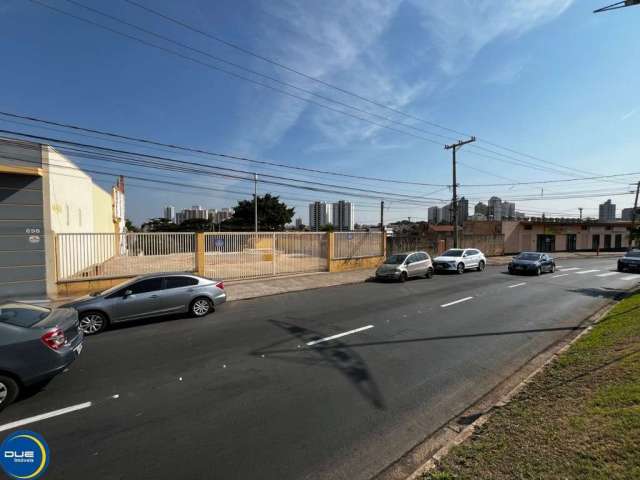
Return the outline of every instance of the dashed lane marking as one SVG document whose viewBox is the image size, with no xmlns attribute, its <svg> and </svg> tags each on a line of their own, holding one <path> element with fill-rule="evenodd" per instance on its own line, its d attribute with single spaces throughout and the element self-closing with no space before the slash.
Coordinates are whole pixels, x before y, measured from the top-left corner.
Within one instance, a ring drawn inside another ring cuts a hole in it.
<svg viewBox="0 0 640 480">
<path fill-rule="evenodd" d="M 459 303 L 465 302 L 472 299 L 473 298 L 471 295 L 470 297 L 466 297 L 452 302 L 441 305 L 441 307 L 445 308 Z"/>
<path fill-rule="evenodd" d="M 369 325 L 352 330 L 331 336 L 312 341 L 305 344 L 308 346 L 312 346 L 317 344 L 335 339 L 366 330 L 370 329 L 374 327 L 373 325 Z"/>
</svg>

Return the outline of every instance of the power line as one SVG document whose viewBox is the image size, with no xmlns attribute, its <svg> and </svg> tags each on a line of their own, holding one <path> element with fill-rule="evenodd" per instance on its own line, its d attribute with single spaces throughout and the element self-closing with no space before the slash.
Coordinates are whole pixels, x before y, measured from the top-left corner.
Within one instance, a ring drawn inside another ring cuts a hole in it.
<svg viewBox="0 0 640 480">
<path fill-rule="evenodd" d="M 456 135 L 460 135 L 470 137 L 470 133 L 459 131 L 408 113 L 359 94 L 347 89 L 340 87 L 291 67 L 269 57 L 262 55 L 217 36 L 204 31 L 189 24 L 132 0 L 123 0 L 126 2 L 154 15 L 234 49 L 243 53 L 254 57 L 290 72 L 347 95 L 351 96 L 375 106 L 440 129 Z M 558 165 L 548 161 L 484 139 L 477 139 L 480 141 L 489 145 L 523 156 L 549 164 Z M 481 147 L 475 146 L 471 147 L 486 150 Z M 560 165 L 562 168 L 569 169 L 571 168 Z M 438 135 L 432 131 L 428 133 Z M 630 1 L 637 2 L 637 0 L 627 0 Z M 570 169 L 578 172 L 580 170 Z M 449 139 L 452 137 L 444 137 Z"/>
<path fill-rule="evenodd" d="M 327 105 L 292 93 L 238 74 L 178 52 L 101 24 L 97 22 L 81 17 L 36 0 L 30 0 L 31 2 L 52 10 L 56 12 L 76 19 L 148 46 L 227 74 L 245 81 L 253 83 L 280 93 L 352 118 L 369 123 L 373 125 L 442 146 L 442 142 L 426 137 L 395 128 Z M 429 132 L 407 124 L 354 107 L 343 102 L 316 94 L 316 93 L 246 68 L 189 46 L 126 21 L 87 6 L 73 0 L 66 0 L 71 3 L 126 25 L 180 46 L 197 52 L 238 68 L 269 79 L 331 102 L 336 103 L 366 114 L 382 118 L 386 121 L 397 124 L 433 135 L 445 138 L 451 138 L 433 132 Z M 475 146 L 477 149 L 512 160 L 510 161 L 472 151 L 474 155 L 514 164 L 523 167 L 567 175 L 568 173 L 549 167 L 542 167 L 514 157 L 479 146 Z M 579 172 L 578 170 L 560 165 L 561 168 Z M 558 165 L 551 162 L 540 159 L 543 163 Z"/>
</svg>

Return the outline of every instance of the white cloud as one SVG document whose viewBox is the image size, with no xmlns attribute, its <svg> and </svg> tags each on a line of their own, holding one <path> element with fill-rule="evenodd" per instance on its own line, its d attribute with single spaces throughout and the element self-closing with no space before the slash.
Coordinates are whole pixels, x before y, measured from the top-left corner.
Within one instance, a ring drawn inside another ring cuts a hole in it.
<svg viewBox="0 0 640 480">
<path fill-rule="evenodd" d="M 460 73 L 466 69 L 480 50 L 498 37 L 505 36 L 517 37 L 540 25 L 552 20 L 564 12 L 574 0 L 509 0 L 505 1 L 485 0 L 459 0 L 455 1 L 441 0 L 432 0 L 427 2 L 419 0 L 411 0 L 423 16 L 422 25 L 431 35 L 438 48 L 440 55 L 439 65 L 443 72 L 449 75 Z"/>
<path fill-rule="evenodd" d="M 640 108 L 638 107 L 637 107 L 622 115 L 621 120 L 624 121 L 625 121 L 633 116 L 640 111 Z"/>
</svg>

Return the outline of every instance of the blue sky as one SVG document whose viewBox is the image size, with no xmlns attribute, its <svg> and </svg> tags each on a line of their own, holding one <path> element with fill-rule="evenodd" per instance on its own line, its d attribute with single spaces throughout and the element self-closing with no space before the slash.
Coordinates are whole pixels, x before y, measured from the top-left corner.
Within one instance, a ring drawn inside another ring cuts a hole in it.
<svg viewBox="0 0 640 480">
<path fill-rule="evenodd" d="M 639 6 L 599 15 L 591 13 L 603 0 L 422 1 L 418 0 L 282 1 L 138 1 L 159 11 L 305 73 L 430 122 L 478 136 L 478 145 L 509 156 L 482 157 L 484 151 L 466 147 L 459 152 L 461 193 L 475 202 L 495 195 L 516 201 L 519 211 L 575 214 L 581 205 L 588 216 L 597 214 L 597 205 L 610 196 L 619 208 L 632 206 L 632 195 L 605 195 L 625 191 L 638 175 L 613 182 L 588 181 L 528 186 L 464 187 L 472 183 L 502 183 L 579 177 L 585 173 L 549 171 L 540 159 L 583 171 L 610 174 L 640 171 L 640 138 L 637 134 L 640 106 L 637 79 L 640 72 Z M 252 84 L 137 43 L 23 0 L 9 0 L 0 5 L 0 53 L 4 59 L 0 85 L 0 110 L 23 114 L 141 137 L 281 163 L 359 175 L 441 184 L 450 183 L 450 153 L 437 144 L 364 122 Z M 378 115 L 395 118 L 422 131 L 396 125 L 391 127 L 445 142 L 432 134 L 460 137 L 336 91 L 242 53 L 156 17 L 121 0 L 107 2 L 77 1 L 227 60 Z M 214 208 L 232 206 L 253 191 L 251 182 L 153 171 L 85 160 L 82 165 L 111 172 L 172 180 L 224 190 L 213 191 L 128 181 L 127 213 L 136 223 L 160 214 L 165 203 L 181 208 L 196 204 Z M 258 172 L 381 191 L 446 199 L 452 195 L 448 189 L 376 182 L 297 172 L 275 167 L 258 167 Z M 354 200 L 358 223 L 378 221 L 377 199 L 297 190 L 259 184 L 260 193 L 271 191 L 283 197 L 306 222 L 308 200 Z M 413 206 L 387 199 L 386 221 L 410 217 L 426 219 L 427 204 L 443 205 L 436 200 Z M 40 0 L 45 3 L 134 35 L 143 35 L 64 0 Z M 0 128 L 87 141 L 87 138 L 1 121 Z M 172 153 L 172 157 L 253 171 L 257 166 L 239 161 L 223 161 Z M 555 192 L 588 192 L 605 197 L 544 200 Z M 486 144 L 486 140 L 535 157 L 526 157 Z M 513 165 L 514 158 L 532 163 L 531 167 Z M 162 153 L 138 147 L 139 152 Z M 106 177 L 95 177 L 105 186 Z M 367 117 L 380 124 L 380 117 Z"/>
</svg>

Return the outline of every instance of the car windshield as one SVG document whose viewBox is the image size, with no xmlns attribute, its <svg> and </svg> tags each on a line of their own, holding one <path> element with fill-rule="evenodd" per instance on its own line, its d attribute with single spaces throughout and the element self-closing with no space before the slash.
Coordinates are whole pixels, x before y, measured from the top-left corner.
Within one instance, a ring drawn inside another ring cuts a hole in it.
<svg viewBox="0 0 640 480">
<path fill-rule="evenodd" d="M 442 255 L 442 256 L 453 257 L 459 257 L 463 255 L 464 250 L 460 249 L 452 249 L 445 251 Z"/>
<path fill-rule="evenodd" d="M 387 264 L 398 265 L 403 263 L 407 256 L 406 254 L 398 254 L 396 255 L 392 255 L 387 258 L 384 263 Z"/>
<path fill-rule="evenodd" d="M 625 255 L 628 257 L 640 258 L 640 250 L 634 250 L 629 252 Z"/>
<path fill-rule="evenodd" d="M 4 304 L 0 304 L 0 323 L 4 323 L 27 328 L 34 325 L 48 316 L 51 311 L 50 309 L 38 306 L 18 303 L 6 303 Z"/>
<path fill-rule="evenodd" d="M 541 255 L 537 253 L 530 253 L 526 252 L 525 253 L 521 253 L 515 257 L 519 260 L 535 261 L 539 260 L 541 256 Z"/>
</svg>

